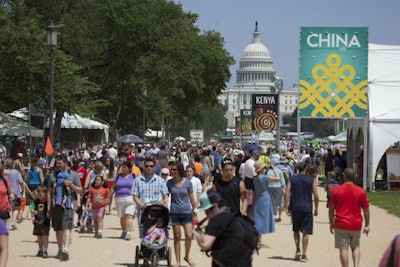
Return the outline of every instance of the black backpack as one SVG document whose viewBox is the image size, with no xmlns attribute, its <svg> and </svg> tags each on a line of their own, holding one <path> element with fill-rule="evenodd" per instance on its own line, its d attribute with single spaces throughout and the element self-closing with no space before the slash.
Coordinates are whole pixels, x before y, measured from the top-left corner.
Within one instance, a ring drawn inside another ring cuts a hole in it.
<svg viewBox="0 0 400 267">
<path fill-rule="evenodd" d="M 255 228 L 253 220 L 248 217 L 243 215 L 239 212 L 237 212 L 229 223 L 222 237 L 215 241 L 211 249 L 211 256 L 218 261 L 221 260 L 220 264 L 227 266 L 244 266 L 252 256 L 254 250 L 258 250 L 259 234 L 256 228 Z"/>
</svg>

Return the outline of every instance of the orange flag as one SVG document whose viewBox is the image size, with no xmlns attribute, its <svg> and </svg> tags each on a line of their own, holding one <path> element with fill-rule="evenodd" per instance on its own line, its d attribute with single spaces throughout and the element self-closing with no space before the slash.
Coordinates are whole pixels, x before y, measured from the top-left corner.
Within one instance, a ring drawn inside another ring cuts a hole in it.
<svg viewBox="0 0 400 267">
<path fill-rule="evenodd" d="M 53 148 L 51 141 L 49 137 L 47 137 L 46 145 L 45 148 L 45 152 L 50 156 L 52 155 L 54 151 Z"/>
</svg>

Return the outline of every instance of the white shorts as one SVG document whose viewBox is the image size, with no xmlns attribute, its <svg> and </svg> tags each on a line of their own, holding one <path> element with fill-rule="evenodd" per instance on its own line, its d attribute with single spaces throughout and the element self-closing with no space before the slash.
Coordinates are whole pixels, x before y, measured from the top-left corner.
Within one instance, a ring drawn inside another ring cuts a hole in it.
<svg viewBox="0 0 400 267">
<path fill-rule="evenodd" d="M 134 216 L 136 212 L 136 204 L 133 199 L 133 196 L 127 196 L 125 197 L 116 197 L 115 200 L 115 206 L 119 217 L 123 217 L 125 215 L 130 215 Z"/>
</svg>

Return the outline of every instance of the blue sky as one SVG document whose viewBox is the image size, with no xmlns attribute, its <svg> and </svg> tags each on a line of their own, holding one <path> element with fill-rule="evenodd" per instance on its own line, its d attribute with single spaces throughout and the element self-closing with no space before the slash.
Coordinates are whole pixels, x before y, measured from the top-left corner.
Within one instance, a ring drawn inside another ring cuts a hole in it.
<svg viewBox="0 0 400 267">
<path fill-rule="evenodd" d="M 261 41 L 269 49 L 277 75 L 284 80 L 284 88 L 291 87 L 293 83 L 298 83 L 299 69 L 298 65 L 299 49 L 299 31 L 301 26 L 328 26 L 369 27 L 369 43 L 400 45 L 400 0 L 333 0 L 329 1 L 323 0 L 282 0 L 278 1 L 256 0 L 177 0 L 173 2 L 181 3 L 184 11 L 190 11 L 199 15 L 197 26 L 203 30 L 215 30 L 221 33 L 225 40 L 225 47 L 234 58 L 236 63 L 231 69 L 231 81 L 227 84 L 227 88 L 232 88 L 236 80 L 236 70 L 244 48 L 252 41 L 256 20 L 258 24 Z"/>
</svg>

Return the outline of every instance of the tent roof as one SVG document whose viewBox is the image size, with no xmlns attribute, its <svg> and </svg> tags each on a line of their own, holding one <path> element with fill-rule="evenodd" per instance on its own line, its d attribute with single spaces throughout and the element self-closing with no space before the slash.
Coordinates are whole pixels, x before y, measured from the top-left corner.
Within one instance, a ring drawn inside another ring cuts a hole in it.
<svg viewBox="0 0 400 267">
<path fill-rule="evenodd" d="M 337 135 L 335 136 L 329 136 L 328 139 L 332 142 L 340 142 L 347 141 L 347 132 L 342 132 Z"/>
<path fill-rule="evenodd" d="M 30 128 L 29 124 L 23 121 L 17 119 L 2 112 L 0 112 L 0 135 L 19 136 L 24 135 L 28 136 L 30 135 L 34 137 L 42 137 L 43 135 L 43 130 L 37 128 L 32 126 Z"/>
<path fill-rule="evenodd" d="M 72 114 L 72 115 L 65 112 L 61 122 L 61 127 L 64 128 L 68 128 L 89 129 L 103 129 L 108 130 L 109 126 L 107 125 L 91 119 L 83 117 L 77 114 Z M 28 112 L 26 108 L 22 108 L 20 109 L 9 113 L 9 115 L 26 120 L 28 120 Z M 47 120 L 46 122 L 46 126 L 47 128 L 49 123 Z"/>
</svg>

